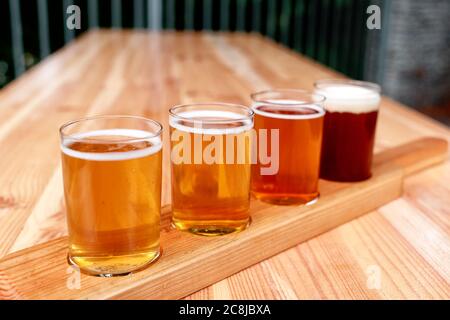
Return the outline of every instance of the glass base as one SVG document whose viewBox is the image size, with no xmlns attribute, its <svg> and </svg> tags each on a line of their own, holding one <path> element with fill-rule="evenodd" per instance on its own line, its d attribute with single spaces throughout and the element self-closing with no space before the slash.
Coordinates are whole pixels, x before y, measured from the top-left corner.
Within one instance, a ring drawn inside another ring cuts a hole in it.
<svg viewBox="0 0 450 320">
<path fill-rule="evenodd" d="M 338 176 L 326 175 L 324 174 L 320 176 L 321 179 L 334 182 L 343 182 L 343 183 L 347 182 L 351 183 L 356 182 L 361 182 L 369 179 L 373 176 L 372 175 L 371 173 L 367 175 L 353 176 Z"/>
<path fill-rule="evenodd" d="M 112 256 L 99 256 L 95 257 L 83 256 L 76 256 L 69 253 L 67 257 L 69 263 L 80 269 L 80 271 L 86 274 L 95 276 L 104 277 L 126 276 L 134 272 L 142 270 L 157 260 L 160 255 L 160 251 L 154 251 L 150 252 L 130 255 Z"/>
<path fill-rule="evenodd" d="M 233 221 L 226 220 L 222 221 L 204 221 L 186 220 L 172 219 L 172 226 L 181 231 L 189 232 L 197 235 L 208 236 L 219 236 L 244 231 L 250 224 L 251 221 L 250 218 L 245 220 Z"/>
<path fill-rule="evenodd" d="M 304 195 L 288 194 L 280 194 L 252 192 L 255 198 L 261 201 L 275 205 L 287 206 L 292 205 L 311 205 L 317 202 L 321 194 L 317 193 Z"/>
</svg>

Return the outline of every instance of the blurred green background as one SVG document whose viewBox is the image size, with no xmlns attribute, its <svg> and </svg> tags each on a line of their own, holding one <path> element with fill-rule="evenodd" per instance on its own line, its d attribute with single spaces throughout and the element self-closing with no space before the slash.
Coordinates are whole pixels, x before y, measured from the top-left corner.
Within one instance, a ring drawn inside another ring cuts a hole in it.
<svg viewBox="0 0 450 320">
<path fill-rule="evenodd" d="M 0 0 L 0 89 L 28 69 L 90 28 L 131 28 L 249 32 L 258 32 L 355 79 L 374 81 L 381 84 L 385 93 L 446 123 L 450 124 L 450 45 L 450 1 L 446 0 L 280 0 Z M 82 21 L 80 30 L 72 31 L 65 28 L 66 8 L 73 4 L 80 7 Z M 366 21 L 369 15 L 365 10 L 373 3 L 381 8 L 382 30 L 367 30 Z"/>
</svg>

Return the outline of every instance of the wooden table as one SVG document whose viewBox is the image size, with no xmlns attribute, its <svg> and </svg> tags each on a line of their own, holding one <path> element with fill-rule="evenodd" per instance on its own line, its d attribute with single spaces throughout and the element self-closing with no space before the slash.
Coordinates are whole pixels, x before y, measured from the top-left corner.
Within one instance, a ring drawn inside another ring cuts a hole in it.
<svg viewBox="0 0 450 320">
<path fill-rule="evenodd" d="M 316 79 L 342 76 L 261 36 L 244 34 L 156 33 L 102 30 L 88 33 L 53 55 L 0 91 L 0 257 L 24 248 L 56 238 L 66 234 L 59 150 L 58 129 L 63 122 L 88 115 L 109 114 L 130 114 L 147 116 L 159 120 L 167 128 L 167 110 L 175 104 L 199 101 L 220 101 L 248 104 L 250 92 L 271 87 L 300 88 L 310 89 Z M 443 163 L 406 179 L 404 196 L 375 211 L 253 266 L 188 297 L 195 299 L 357 299 L 450 298 L 450 162 Z M 426 136 L 436 136 L 450 141 L 449 129 L 385 97 L 381 107 L 376 145 L 377 152 Z M 170 203 L 168 170 L 164 170 L 163 203 Z"/>
</svg>

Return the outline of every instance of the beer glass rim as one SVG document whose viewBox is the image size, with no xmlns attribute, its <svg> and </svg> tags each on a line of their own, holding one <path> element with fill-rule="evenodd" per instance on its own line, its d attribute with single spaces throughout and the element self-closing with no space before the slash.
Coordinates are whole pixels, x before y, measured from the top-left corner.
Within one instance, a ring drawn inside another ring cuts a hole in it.
<svg viewBox="0 0 450 320">
<path fill-rule="evenodd" d="M 161 136 L 163 129 L 163 127 L 158 121 L 140 116 L 128 115 L 95 115 L 97 116 L 92 116 L 80 118 L 73 120 L 67 122 L 60 126 L 59 131 L 62 139 L 69 139 L 73 141 L 85 141 L 85 137 L 76 138 L 76 134 L 68 134 L 63 131 L 74 125 L 89 121 L 102 120 L 122 119 L 135 120 L 142 122 L 151 124 L 157 126 L 154 134 L 147 130 L 140 130 L 147 132 L 148 135 L 140 137 L 126 137 L 119 139 L 115 139 L 110 141 L 107 139 L 97 139 L 94 137 L 90 137 L 89 141 L 101 142 L 102 143 L 107 143 L 112 141 L 117 142 L 138 142 L 143 141 Z"/>
<path fill-rule="evenodd" d="M 246 115 L 242 115 L 244 116 L 239 118 L 219 119 L 204 119 L 200 120 L 201 122 L 213 124 L 224 124 L 231 123 L 248 120 L 248 119 L 252 119 L 254 115 L 254 111 L 250 108 L 244 105 L 236 104 L 232 103 L 210 102 L 203 102 L 201 103 L 196 103 L 182 104 L 176 105 L 169 109 L 169 115 L 174 118 L 181 120 L 192 122 L 195 121 L 199 121 L 198 119 L 194 119 L 191 117 L 186 117 L 181 115 L 177 113 L 177 111 L 184 108 L 195 107 L 208 107 L 208 106 L 212 107 L 216 106 L 217 107 L 227 107 L 241 110 L 245 111 Z M 233 111 L 229 110 L 231 112 Z"/>
<path fill-rule="evenodd" d="M 317 80 L 314 82 L 314 86 L 316 89 L 320 89 L 324 87 L 324 86 L 333 85 L 350 85 L 364 88 L 378 93 L 381 94 L 381 86 L 375 83 L 367 81 L 354 80 L 350 79 L 320 79 L 322 80 Z"/>
<path fill-rule="evenodd" d="M 314 105 L 319 107 L 323 109 L 321 105 L 325 102 L 326 98 L 324 95 L 316 93 L 315 92 L 301 89 L 294 89 L 278 88 L 273 89 L 268 89 L 256 92 L 251 94 L 250 96 L 253 101 L 259 103 L 263 103 L 273 105 L 296 106 L 303 106 Z M 257 97 L 261 95 L 270 94 L 268 93 L 302 94 L 300 95 L 308 96 L 313 99 L 316 98 L 316 100 L 306 101 L 277 101 L 276 103 L 271 99 L 262 99 Z"/>
</svg>

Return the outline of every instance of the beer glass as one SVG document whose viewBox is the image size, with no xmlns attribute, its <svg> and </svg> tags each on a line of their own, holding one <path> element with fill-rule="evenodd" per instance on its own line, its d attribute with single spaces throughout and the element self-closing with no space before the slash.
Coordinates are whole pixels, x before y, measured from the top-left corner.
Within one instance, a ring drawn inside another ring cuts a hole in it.
<svg viewBox="0 0 450 320">
<path fill-rule="evenodd" d="M 322 80 L 315 83 L 316 92 L 326 97 L 325 105 L 326 113 L 324 123 L 324 133 L 322 149 L 321 170 L 321 178 L 334 181 L 349 182 L 360 181 L 370 178 L 377 118 L 380 100 L 380 88 L 377 84 L 359 81 L 343 80 Z"/>
<path fill-rule="evenodd" d="M 169 121 L 170 125 L 171 141 L 172 195 L 172 223 L 177 229 L 200 235 L 210 236 L 221 235 L 243 230 L 249 225 L 250 184 L 251 162 L 251 144 L 250 133 L 253 127 L 253 113 L 250 108 L 243 106 L 230 104 L 212 103 L 203 104 L 180 105 L 170 109 Z"/>
<path fill-rule="evenodd" d="M 262 162 L 260 153 L 257 163 L 252 166 L 252 192 L 256 198 L 270 203 L 282 205 L 301 204 L 313 204 L 318 198 L 319 194 L 318 185 L 324 111 L 322 107 L 324 100 L 323 96 L 300 90 L 268 90 L 251 95 L 253 102 L 252 107 L 255 113 L 255 129 L 259 134 L 258 145 L 259 153 L 264 149 L 271 150 L 272 162 L 278 157 L 278 170 L 269 174 L 264 173 L 263 169 L 266 165 Z M 267 136 L 271 135 L 271 138 L 261 139 L 261 131 L 267 131 Z M 274 134 L 278 135 L 278 140 L 273 140 Z"/>
<path fill-rule="evenodd" d="M 62 158 L 62 165 L 69 237 L 69 249 L 68 260 L 82 271 L 88 274 L 107 277 L 126 274 L 144 267 L 156 259 L 160 253 L 159 235 L 160 231 L 160 222 L 162 163 L 162 143 L 161 138 L 162 126 L 155 121 L 133 116 L 98 116 L 65 123 L 60 129 Z"/>
</svg>

